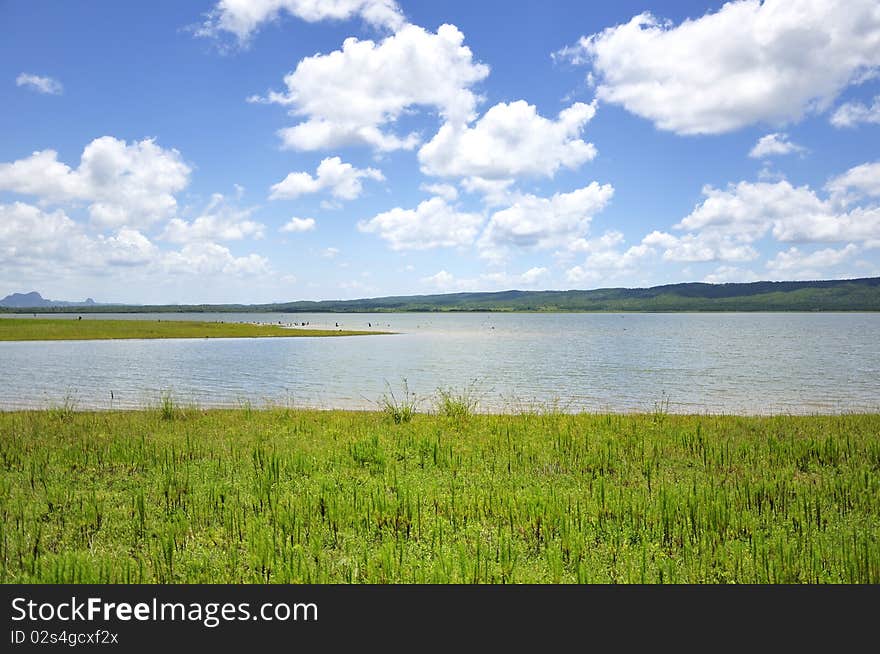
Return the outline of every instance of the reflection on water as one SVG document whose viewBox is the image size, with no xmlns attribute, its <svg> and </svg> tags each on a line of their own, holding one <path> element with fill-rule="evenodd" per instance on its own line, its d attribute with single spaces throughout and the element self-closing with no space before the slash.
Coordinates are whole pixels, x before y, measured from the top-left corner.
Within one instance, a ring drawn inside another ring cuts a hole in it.
<svg viewBox="0 0 880 654">
<path fill-rule="evenodd" d="M 0 342 L 0 408 L 45 407 L 72 398 L 80 408 L 135 408 L 157 403 L 162 393 L 171 392 L 178 400 L 205 406 L 236 406 L 242 403 L 373 409 L 389 384 L 399 393 L 404 377 L 428 410 L 431 396 L 438 387 L 463 389 L 476 380 L 483 410 L 514 410 L 556 403 L 565 410 L 648 411 L 668 397 L 669 410 L 679 412 L 806 413 L 880 410 L 880 314 L 464 314 L 83 314 L 83 319 L 189 319 L 281 323 L 308 322 L 310 327 L 372 328 L 398 331 L 396 335 L 336 338 Z M 55 315 L 59 319 L 76 319 L 76 315 Z"/>
</svg>

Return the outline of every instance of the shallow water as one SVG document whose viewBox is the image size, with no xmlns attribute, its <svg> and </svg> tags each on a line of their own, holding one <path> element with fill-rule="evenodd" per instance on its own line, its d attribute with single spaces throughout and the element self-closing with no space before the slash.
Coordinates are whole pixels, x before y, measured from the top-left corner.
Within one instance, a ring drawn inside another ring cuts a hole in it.
<svg viewBox="0 0 880 654">
<path fill-rule="evenodd" d="M 328 338 L 0 342 L 0 409 L 53 406 L 70 399 L 80 408 L 137 408 L 157 404 L 162 394 L 171 393 L 178 401 L 203 406 L 280 405 L 371 409 L 388 389 L 401 396 L 404 377 L 425 410 L 437 388 L 474 389 L 484 410 L 518 410 L 555 405 L 570 411 L 649 411 L 662 404 L 673 412 L 750 413 L 795 413 L 880 411 L 880 314 L 779 313 L 699 314 L 178 314 L 83 314 L 83 319 L 187 319 L 278 323 L 309 322 L 311 327 L 394 330 L 396 335 Z M 58 319 L 76 319 L 76 315 L 54 315 Z"/>
</svg>

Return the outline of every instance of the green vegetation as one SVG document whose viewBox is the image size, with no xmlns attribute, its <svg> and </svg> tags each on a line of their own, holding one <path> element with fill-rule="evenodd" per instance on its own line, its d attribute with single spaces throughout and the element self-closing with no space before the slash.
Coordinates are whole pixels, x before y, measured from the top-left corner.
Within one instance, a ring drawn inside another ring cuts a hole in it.
<svg viewBox="0 0 880 654">
<path fill-rule="evenodd" d="M 304 411 L 288 409 L 203 410 L 175 405 L 170 396 L 153 409 L 136 412 L 79 412 L 66 405 L 50 411 L 0 413 L 0 579 L 3 583 L 362 582 L 477 582 L 880 583 L 880 415 L 734 417 L 668 415 L 662 405 L 645 415 L 569 415 L 546 410 L 507 416 L 474 413 L 451 394 L 452 405 L 441 398 L 434 414 L 417 413 L 398 421 L 382 412 Z"/>
<path fill-rule="evenodd" d="M 133 339 L 214 338 L 291 337 L 316 336 L 344 336 L 374 334 L 381 332 L 367 331 L 320 330 L 303 328 L 297 329 L 289 328 L 278 325 L 217 322 L 181 321 L 44 319 L 36 318 L 18 319 L 9 318 L 0 320 L 0 341 Z"/>
<path fill-rule="evenodd" d="M 86 307 L 55 307 L 38 310 L 54 312 L 269 312 L 385 312 L 492 311 L 545 312 L 620 312 L 629 311 L 652 312 L 751 311 L 880 311 L 880 277 L 845 280 L 735 283 L 722 284 L 686 283 L 634 289 L 621 288 L 557 291 L 507 291 L 491 293 L 460 293 L 433 295 L 388 297 L 350 300 L 307 301 L 254 305 L 177 305 L 143 306 L 93 305 Z M 10 308 L 6 311 L 28 311 L 20 308 Z"/>
</svg>

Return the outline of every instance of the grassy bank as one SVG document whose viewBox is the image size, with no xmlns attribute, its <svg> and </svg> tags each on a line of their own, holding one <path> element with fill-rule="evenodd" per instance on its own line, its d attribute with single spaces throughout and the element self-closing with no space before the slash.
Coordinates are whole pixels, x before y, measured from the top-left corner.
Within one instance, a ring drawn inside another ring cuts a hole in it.
<svg viewBox="0 0 880 654">
<path fill-rule="evenodd" d="M 63 409 L 0 414 L 0 582 L 479 582 L 880 583 L 880 415 L 751 418 L 665 415 L 567 415 L 550 412 L 505 416 L 474 415 L 449 398 L 436 416 L 332 411 L 179 409 L 170 403 L 149 411 L 87 413 Z"/>
<path fill-rule="evenodd" d="M 278 325 L 223 322 L 140 320 L 79 320 L 74 317 L 68 319 L 0 319 L 0 341 L 86 340 L 123 339 L 224 338 L 346 336 L 376 334 L 381 332 L 367 331 L 325 330 L 302 328 L 290 328 Z"/>
</svg>

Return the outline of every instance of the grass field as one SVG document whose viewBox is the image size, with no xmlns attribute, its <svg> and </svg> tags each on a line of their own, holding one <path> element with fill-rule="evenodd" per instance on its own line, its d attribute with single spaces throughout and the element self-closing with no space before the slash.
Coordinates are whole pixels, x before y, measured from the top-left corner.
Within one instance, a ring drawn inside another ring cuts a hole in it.
<svg viewBox="0 0 880 654">
<path fill-rule="evenodd" d="M 176 407 L 170 399 L 154 409 L 135 412 L 78 412 L 67 406 L 42 412 L 0 412 L 0 580 L 5 583 L 339 582 L 343 583 L 476 582 L 880 583 L 880 415 L 791 417 L 677 416 L 660 412 L 638 415 L 569 415 L 548 411 L 507 415 L 475 415 L 452 395 L 445 395 L 434 414 L 273 409 L 204 410 Z"/>
<path fill-rule="evenodd" d="M 78 320 L 74 317 L 69 319 L 17 319 L 5 318 L 0 321 L 0 341 L 86 340 L 121 339 L 224 338 L 346 336 L 376 334 L 381 332 L 365 331 L 323 330 L 304 328 L 290 328 L 277 325 L 244 323 L 159 320 Z"/>
</svg>

